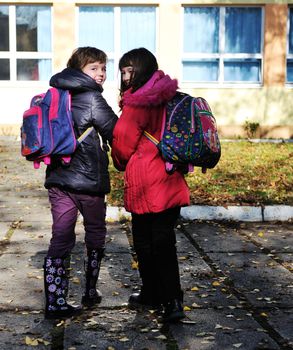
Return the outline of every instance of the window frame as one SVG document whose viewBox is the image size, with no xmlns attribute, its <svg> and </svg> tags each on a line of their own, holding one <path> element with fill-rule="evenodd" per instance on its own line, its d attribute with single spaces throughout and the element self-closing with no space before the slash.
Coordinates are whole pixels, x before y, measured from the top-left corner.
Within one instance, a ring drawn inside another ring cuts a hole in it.
<svg viewBox="0 0 293 350">
<path fill-rule="evenodd" d="M 182 25 L 181 30 L 181 59 L 180 66 L 181 64 L 180 76 L 183 87 L 199 87 L 232 88 L 259 88 L 263 86 L 264 46 L 264 6 L 253 5 L 249 6 L 245 5 L 219 5 L 215 6 L 211 5 L 191 5 L 182 5 L 181 12 L 181 21 Z M 245 7 L 250 8 L 261 8 L 261 52 L 256 54 L 228 53 L 224 53 L 225 41 L 225 8 L 241 8 Z M 184 8 L 201 7 L 219 8 L 219 53 L 184 53 Z M 255 83 L 238 81 L 232 82 L 224 82 L 224 59 L 256 59 L 260 60 L 260 81 Z M 189 81 L 183 81 L 183 61 L 192 61 L 192 59 L 196 60 L 203 59 L 215 59 L 219 60 L 219 76 L 218 81 L 205 82 Z"/>
<path fill-rule="evenodd" d="M 159 19 L 159 6 L 156 4 L 125 4 L 121 5 L 105 4 L 80 4 L 76 4 L 76 12 L 75 10 L 76 18 L 76 33 L 75 31 L 76 44 L 78 47 L 79 43 L 79 8 L 84 6 L 101 7 L 112 7 L 114 10 L 114 51 L 110 52 L 109 51 L 105 51 L 109 60 L 113 60 L 114 68 L 114 75 L 113 80 L 107 79 L 105 83 L 107 85 L 117 85 L 117 77 L 119 79 L 119 70 L 118 66 L 119 60 L 124 52 L 121 51 L 121 44 L 120 39 L 121 31 L 120 33 L 121 19 L 121 8 L 126 7 L 151 7 L 155 8 L 155 50 L 154 54 L 157 58 L 158 51 L 159 31 L 158 23 Z"/>
<path fill-rule="evenodd" d="M 286 69 L 285 80 L 285 84 L 288 88 L 289 87 L 293 88 L 293 79 L 292 81 L 288 81 L 287 79 L 288 75 L 287 73 L 287 69 L 288 59 L 293 60 L 293 53 L 290 54 L 289 51 L 289 47 L 290 29 L 290 11 L 292 11 L 292 16 L 293 14 L 293 6 L 289 6 L 288 8 L 287 25 L 287 31 L 286 40 L 287 38 L 286 47 Z M 293 29 L 292 31 L 292 36 L 293 34 Z"/>
<path fill-rule="evenodd" d="M 48 4 L 26 4 L 18 3 L 13 5 L 7 4 L 3 4 L 3 6 L 8 6 L 9 26 L 9 51 L 0 51 L 0 59 L 9 59 L 10 69 L 10 80 L 0 80 L 0 87 L 9 84 L 26 85 L 28 84 L 33 85 L 43 83 L 48 81 L 46 80 L 17 80 L 17 59 L 51 59 L 51 69 L 53 72 L 53 16 L 52 5 Z M 31 6 L 35 7 L 40 6 L 46 6 L 51 8 L 50 14 L 51 18 L 51 40 L 52 46 L 50 52 L 17 51 L 17 42 L 16 19 L 16 6 Z"/>
</svg>

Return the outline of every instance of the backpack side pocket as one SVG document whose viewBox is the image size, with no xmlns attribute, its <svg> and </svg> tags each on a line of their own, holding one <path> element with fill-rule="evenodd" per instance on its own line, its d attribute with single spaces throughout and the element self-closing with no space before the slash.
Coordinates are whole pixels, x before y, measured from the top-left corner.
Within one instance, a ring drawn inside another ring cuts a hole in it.
<svg viewBox="0 0 293 350">
<path fill-rule="evenodd" d="M 24 112 L 23 118 L 23 122 L 21 128 L 21 152 L 22 156 L 26 156 L 35 155 L 40 152 L 42 144 L 41 141 L 42 117 L 42 109 L 38 106 L 33 106 Z"/>
</svg>

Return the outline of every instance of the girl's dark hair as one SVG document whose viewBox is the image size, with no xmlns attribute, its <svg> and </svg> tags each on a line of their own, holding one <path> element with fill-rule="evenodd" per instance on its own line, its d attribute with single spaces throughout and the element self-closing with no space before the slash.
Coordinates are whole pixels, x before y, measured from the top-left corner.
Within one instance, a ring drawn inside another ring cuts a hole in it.
<svg viewBox="0 0 293 350">
<path fill-rule="evenodd" d="M 79 70 L 82 70 L 87 64 L 96 62 L 105 63 L 107 62 L 107 56 L 105 52 L 94 47 L 79 47 L 73 51 L 72 55 L 69 59 L 67 63 L 67 67 Z"/>
<path fill-rule="evenodd" d="M 132 66 L 133 68 L 132 76 L 130 81 L 130 85 L 126 86 L 121 77 L 121 85 L 120 89 L 122 93 L 130 87 L 132 87 L 132 92 L 135 92 L 137 90 L 147 82 L 158 68 L 158 64 L 156 58 L 150 51 L 145 48 L 136 48 L 124 54 L 121 58 L 119 62 L 119 66 L 120 72 L 124 67 Z"/>
</svg>

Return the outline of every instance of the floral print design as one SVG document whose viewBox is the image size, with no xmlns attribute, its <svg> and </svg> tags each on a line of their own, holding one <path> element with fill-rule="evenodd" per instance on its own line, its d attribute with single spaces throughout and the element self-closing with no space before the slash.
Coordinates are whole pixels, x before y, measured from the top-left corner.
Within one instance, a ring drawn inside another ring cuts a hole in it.
<svg viewBox="0 0 293 350">
<path fill-rule="evenodd" d="M 67 289 L 68 285 L 68 282 L 65 269 L 62 258 L 55 258 L 46 257 L 44 266 L 45 272 L 45 284 L 47 300 L 47 304 L 46 307 L 48 311 L 52 311 L 63 310 L 67 307 L 66 298 Z"/>
<path fill-rule="evenodd" d="M 97 294 L 96 285 L 99 274 L 101 262 L 103 256 L 103 252 L 100 252 L 96 250 L 93 250 L 88 256 L 86 262 L 85 260 L 86 280 L 86 287 L 85 296 L 88 298 L 93 299 L 97 297 Z"/>
</svg>

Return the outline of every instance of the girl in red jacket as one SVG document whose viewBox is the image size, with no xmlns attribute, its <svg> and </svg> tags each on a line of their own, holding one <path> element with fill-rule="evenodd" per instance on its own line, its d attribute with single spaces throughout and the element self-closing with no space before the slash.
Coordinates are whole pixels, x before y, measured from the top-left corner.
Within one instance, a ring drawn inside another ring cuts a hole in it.
<svg viewBox="0 0 293 350">
<path fill-rule="evenodd" d="M 132 213 L 132 229 L 134 248 L 137 255 L 142 286 L 140 293 L 135 293 L 130 296 L 129 305 L 149 305 L 156 307 L 163 305 L 164 309 L 163 318 L 164 322 L 175 322 L 185 317 L 182 306 L 183 294 L 181 289 L 176 247 L 176 240 L 174 227 L 180 213 L 180 207 L 189 205 L 189 190 L 183 174 L 177 171 L 169 175 L 165 169 L 165 164 L 154 144 L 143 135 L 144 129 L 159 140 L 165 103 L 174 96 L 178 87 L 177 80 L 173 80 L 162 71 L 158 69 L 157 61 L 153 54 L 145 48 L 139 48 L 130 51 L 123 55 L 119 63 L 119 68 L 121 72 L 121 103 L 122 113 L 114 129 L 112 148 L 112 157 L 116 168 L 121 171 L 125 171 L 124 180 L 124 203 L 126 210 Z"/>
</svg>

